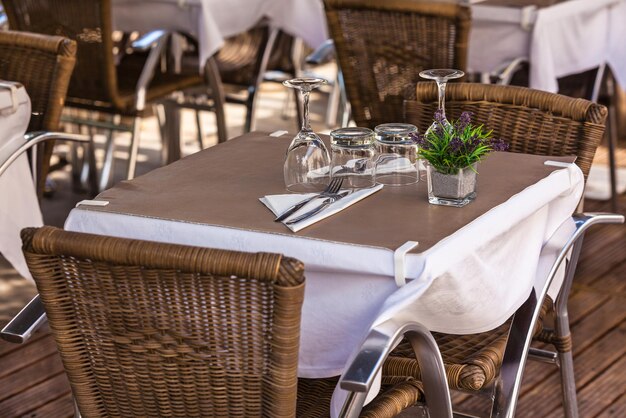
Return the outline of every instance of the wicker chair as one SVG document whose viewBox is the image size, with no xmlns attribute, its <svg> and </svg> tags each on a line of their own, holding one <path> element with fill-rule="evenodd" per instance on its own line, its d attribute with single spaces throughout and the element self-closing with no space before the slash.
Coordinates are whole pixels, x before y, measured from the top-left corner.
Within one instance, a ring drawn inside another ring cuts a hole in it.
<svg viewBox="0 0 626 418">
<path fill-rule="evenodd" d="M 65 139 L 84 143 L 88 147 L 87 154 L 91 161 L 89 168 L 92 191 L 95 192 L 95 165 L 90 138 L 78 135 L 68 135 L 57 133 L 68 86 L 76 58 L 76 43 L 66 38 L 29 33 L 9 31 L 0 31 L 0 79 L 20 82 L 25 88 L 31 100 L 32 113 L 27 130 L 27 143 L 6 161 L 0 161 L 0 174 L 4 172 L 16 157 L 39 143 L 42 151 L 31 156 L 37 161 L 36 169 L 33 173 L 39 198 L 43 190 L 55 139 Z"/>
<path fill-rule="evenodd" d="M 345 80 L 345 88 L 351 105 L 353 117 L 357 125 L 372 128 L 381 123 L 402 121 L 402 102 L 413 95 L 413 86 L 419 81 L 419 71 L 431 68 L 454 68 L 465 70 L 470 26 L 470 8 L 455 4 L 420 2 L 409 0 L 397 0 L 381 2 L 370 0 L 325 0 L 326 15 L 330 32 L 333 39 L 339 64 Z"/>
<path fill-rule="evenodd" d="M 510 145 L 510 151 L 544 155 L 577 155 L 576 164 L 581 168 L 586 180 L 597 147 L 603 135 L 607 111 L 605 107 L 588 101 L 521 87 L 458 83 L 451 83 L 446 90 L 446 113 L 448 118 L 457 118 L 462 111 L 471 111 L 475 122 L 484 124 L 493 131 L 493 136 L 505 139 Z M 490 385 L 499 375 L 508 337 L 511 321 L 493 331 L 470 336 L 436 335 L 446 363 L 451 388 L 468 391 L 478 391 Z M 565 410 L 568 417 L 577 417 L 575 389 L 571 348 L 571 337 L 567 320 L 567 301 L 569 293 L 569 284 L 564 284 L 555 304 L 548 297 L 544 300 L 539 321 L 532 334 L 539 340 L 552 344 L 557 350 L 561 368 Z M 422 82 L 416 86 L 416 100 L 405 102 L 405 120 L 424 131 L 430 126 L 438 103 L 438 94 L 434 83 Z M 387 385 L 403 376 L 419 376 L 418 365 L 409 359 L 405 359 L 400 348 L 397 358 L 386 362 L 386 373 L 389 378 Z M 547 311 L 556 310 L 556 332 L 543 323 Z M 571 276 L 573 277 L 574 261 Z M 544 355 L 537 356 L 545 359 Z"/>
<path fill-rule="evenodd" d="M 169 40 L 169 33 L 150 43 L 149 53 L 134 53 L 120 56 L 117 65 L 113 50 L 111 10 L 111 0 L 32 0 L 26 1 L 4 0 L 4 4 L 10 27 L 17 30 L 65 36 L 76 41 L 78 45 L 77 63 L 68 91 L 67 105 L 75 108 L 101 112 L 111 116 L 111 124 L 79 117 L 69 118 L 70 122 L 111 130 L 132 132 L 132 136 L 126 178 L 134 177 L 138 151 L 141 117 L 145 115 L 147 109 L 146 104 L 164 98 L 174 91 L 203 84 L 205 80 L 198 72 L 198 67 L 183 68 L 181 73 L 157 71 L 157 64 L 161 64 L 161 56 Z M 112 142 L 107 147 L 106 174 L 110 173 L 112 160 Z M 120 117 L 130 118 L 133 122 L 129 125 L 120 124 Z M 219 102 L 215 107 L 221 111 L 223 105 Z M 217 113 L 217 117 L 223 117 L 223 113 Z"/>
<path fill-rule="evenodd" d="M 292 55 L 294 38 L 286 33 L 270 26 L 267 21 L 261 20 L 256 26 L 245 32 L 226 39 L 224 44 L 215 56 L 215 62 L 226 91 L 224 98 L 225 102 L 233 104 L 245 106 L 246 110 L 243 131 L 245 133 L 255 130 L 255 113 L 258 100 L 258 92 L 263 81 L 270 81 L 281 82 L 286 79 L 293 78 L 297 72 Z M 185 93 L 185 101 L 178 105 L 196 110 L 196 120 L 199 144 L 203 148 L 201 125 L 198 112 L 204 110 L 210 110 L 197 99 L 203 94 L 196 89 L 188 89 Z M 298 99 L 295 91 L 296 104 Z"/>
<path fill-rule="evenodd" d="M 581 99 L 576 99 L 556 94 L 529 89 L 523 87 L 460 83 L 450 83 L 446 90 L 446 115 L 453 119 L 458 117 L 462 111 L 472 111 L 474 121 L 485 124 L 489 129 L 493 129 L 493 135 L 504 139 L 509 143 L 511 152 L 520 152 L 539 155 L 573 155 L 577 157 L 576 163 L 582 170 L 586 180 L 597 148 L 603 136 L 607 111 L 606 107 Z M 416 125 L 423 132 L 432 122 L 433 115 L 437 107 L 437 92 L 434 83 L 423 82 L 416 84 L 416 101 L 407 101 L 405 105 L 405 120 Z"/>
<path fill-rule="evenodd" d="M 22 233 L 24 255 L 40 293 L 2 330 L 1 337 L 22 344 L 47 317 L 71 385 L 79 413 L 84 417 L 166 416 L 171 417 L 210 416 L 329 417 L 331 397 L 339 379 L 297 379 L 301 307 L 304 295 L 304 265 L 297 260 L 272 253 L 246 253 L 133 240 L 64 231 L 53 227 L 25 228 Z M 403 328 L 410 339 L 430 348 L 420 350 L 419 359 L 439 370 L 437 378 L 443 377 L 443 366 L 429 331 L 407 325 Z M 388 395 L 371 403 L 383 412 L 368 417 L 391 418 L 402 399 Z M 438 391 L 447 391 L 444 380 L 434 381 L 429 395 L 436 403 Z"/>
</svg>

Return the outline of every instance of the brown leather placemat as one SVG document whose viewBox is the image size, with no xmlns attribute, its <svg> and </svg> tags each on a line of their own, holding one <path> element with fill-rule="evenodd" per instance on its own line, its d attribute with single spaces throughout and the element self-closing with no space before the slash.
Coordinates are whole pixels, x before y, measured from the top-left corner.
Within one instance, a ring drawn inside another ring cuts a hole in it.
<svg viewBox="0 0 626 418">
<path fill-rule="evenodd" d="M 550 157 L 508 153 L 493 153 L 479 167 L 477 200 L 462 208 L 436 206 L 428 204 L 426 181 L 410 186 L 395 187 L 389 186 L 358 203 L 297 233 L 293 233 L 280 223 L 273 222 L 274 216 L 258 199 L 265 195 L 286 193 L 283 180 L 283 160 L 292 135 L 275 138 L 263 133 L 251 133 L 195 154 L 130 181 L 124 181 L 99 195 L 97 199 L 111 202 L 105 207 L 80 207 L 84 209 L 222 226 L 272 233 L 301 236 L 332 241 L 387 248 L 393 250 L 410 240 L 419 241 L 419 252 L 424 251 L 481 215 L 559 168 L 543 165 L 546 160 L 573 162 L 575 157 Z"/>
</svg>

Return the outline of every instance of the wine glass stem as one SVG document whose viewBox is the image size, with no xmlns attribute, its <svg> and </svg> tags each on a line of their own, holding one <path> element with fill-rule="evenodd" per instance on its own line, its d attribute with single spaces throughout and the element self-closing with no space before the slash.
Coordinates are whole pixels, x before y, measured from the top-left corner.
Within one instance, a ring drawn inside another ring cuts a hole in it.
<svg viewBox="0 0 626 418">
<path fill-rule="evenodd" d="M 446 88 L 447 80 L 443 79 L 436 79 L 436 81 L 438 89 L 438 109 L 440 112 L 443 119 L 445 119 L 445 92 Z"/>
<path fill-rule="evenodd" d="M 303 102 L 303 106 L 302 121 L 301 130 L 304 131 L 311 131 L 311 129 L 309 121 L 309 101 L 310 91 L 301 91 Z"/>
</svg>

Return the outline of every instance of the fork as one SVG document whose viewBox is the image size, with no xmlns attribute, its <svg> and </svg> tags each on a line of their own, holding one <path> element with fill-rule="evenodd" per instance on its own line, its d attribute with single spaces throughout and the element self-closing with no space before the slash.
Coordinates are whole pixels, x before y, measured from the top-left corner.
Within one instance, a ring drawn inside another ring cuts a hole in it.
<svg viewBox="0 0 626 418">
<path fill-rule="evenodd" d="M 309 218 L 318 213 L 330 205 L 350 194 L 352 192 L 349 190 L 340 193 L 334 194 L 329 196 L 317 207 L 289 221 L 284 224 L 288 225 L 292 225 L 299 222 Z"/>
<path fill-rule="evenodd" d="M 343 182 L 343 178 L 334 177 L 325 189 L 320 193 L 311 197 L 305 199 L 289 208 L 275 219 L 274 222 L 279 222 L 285 219 L 298 210 L 314 199 L 322 197 L 328 197 L 336 194 L 340 189 Z"/>
</svg>

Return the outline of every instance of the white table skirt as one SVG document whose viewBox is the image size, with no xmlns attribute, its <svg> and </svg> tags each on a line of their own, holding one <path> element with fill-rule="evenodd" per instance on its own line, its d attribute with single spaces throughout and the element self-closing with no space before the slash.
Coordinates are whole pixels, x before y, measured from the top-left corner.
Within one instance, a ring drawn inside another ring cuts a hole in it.
<svg viewBox="0 0 626 418">
<path fill-rule="evenodd" d="M 282 253 L 302 260 L 306 267 L 306 284 L 299 363 L 299 376 L 313 378 L 340 375 L 351 352 L 359 343 L 384 306 L 391 305 L 412 309 L 416 319 L 434 331 L 454 333 L 471 333 L 489 330 L 501 324 L 524 302 L 532 287 L 541 245 L 575 209 L 582 195 L 583 175 L 574 164 L 564 169 L 558 170 L 475 220 L 426 251 L 406 256 L 406 270 L 410 283 L 398 290 L 394 278 L 393 252 L 387 249 L 331 242 L 298 236 L 255 232 L 232 228 L 96 211 L 79 208 L 72 211 L 64 227 L 68 230 L 139 239 L 242 251 L 269 251 Z"/>
<path fill-rule="evenodd" d="M 529 85 L 532 88 L 554 92 L 558 91 L 557 78 L 595 68 L 605 63 L 610 65 L 620 85 L 626 88 L 626 54 L 623 47 L 623 41 L 626 37 L 626 0 L 569 0 L 539 10 L 491 6 L 476 4 L 472 5 L 472 25 L 469 44 L 468 69 L 474 72 L 490 72 L 517 58 L 527 58 L 531 64 Z M 529 28 L 523 28 L 523 20 L 529 20 Z"/>
<path fill-rule="evenodd" d="M 26 155 L 21 155 L 0 178 L 0 252 L 22 276 L 32 280 L 21 250 L 20 232 L 22 228 L 44 225 Z M 17 92 L 18 109 L 14 112 L 6 105 L 11 103 L 11 92 L 6 89 L 0 89 L 0 165 L 4 162 L 8 157 L 24 143 L 24 135 L 30 119 L 31 111 L 30 101 L 24 88 L 20 87 Z"/>
<path fill-rule="evenodd" d="M 315 49 L 328 38 L 322 2 L 315 0 L 153 0 L 113 0 L 113 17 L 114 27 L 119 30 L 145 32 L 158 29 L 186 32 L 198 38 L 200 50 L 200 62 L 204 62 L 222 46 L 225 38 L 241 33 L 251 28 L 264 16 L 268 18 L 274 26 L 302 39 Z"/>
</svg>

